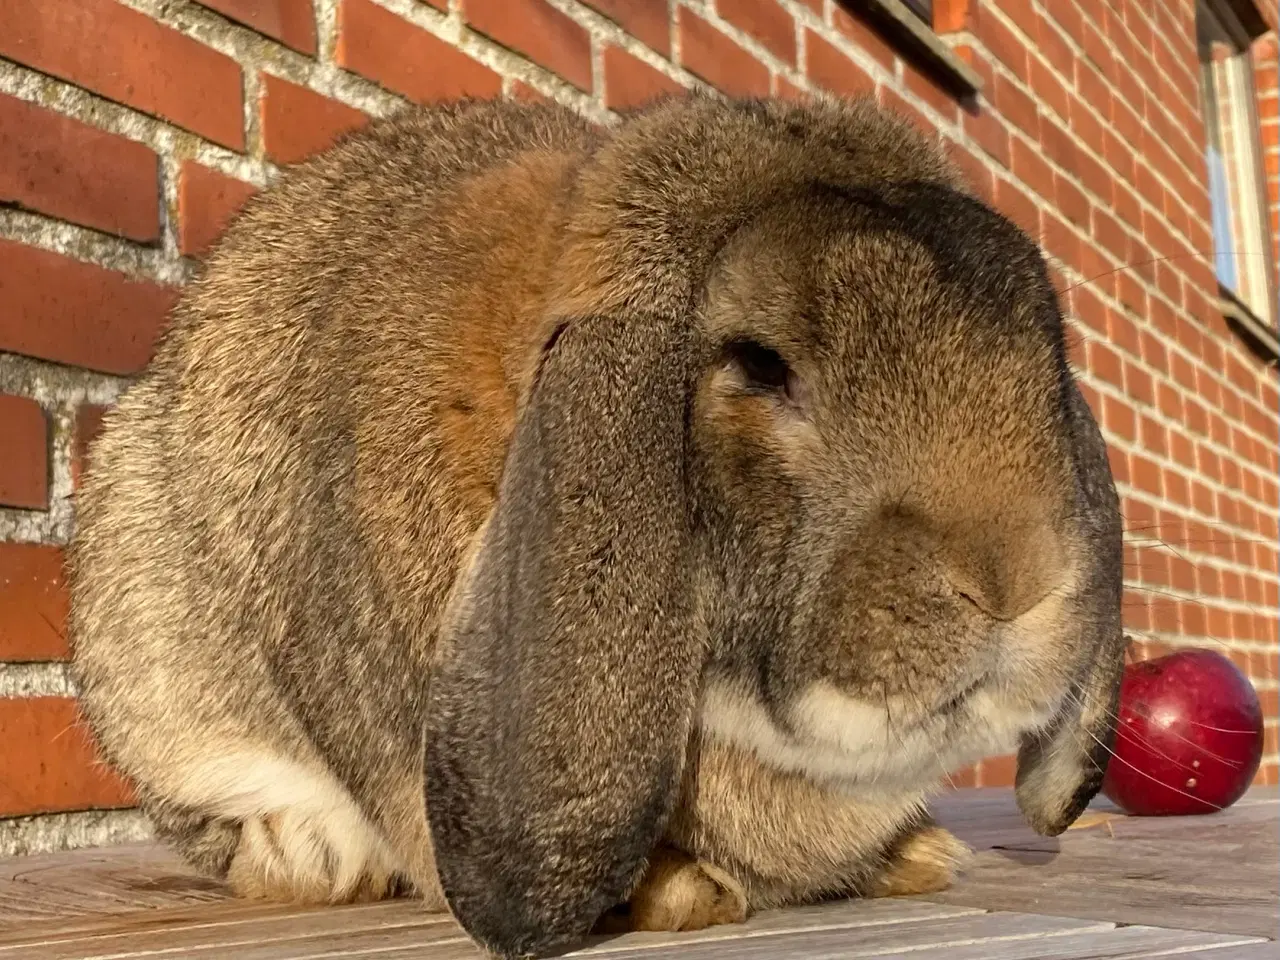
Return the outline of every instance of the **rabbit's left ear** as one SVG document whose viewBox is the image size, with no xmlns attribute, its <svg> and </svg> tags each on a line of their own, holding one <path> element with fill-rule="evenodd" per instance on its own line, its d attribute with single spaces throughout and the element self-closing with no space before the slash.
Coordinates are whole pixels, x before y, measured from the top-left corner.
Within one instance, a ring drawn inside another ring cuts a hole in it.
<svg viewBox="0 0 1280 960">
<path fill-rule="evenodd" d="M 1123 583 L 1122 520 L 1104 443 L 1093 416 L 1075 384 L 1071 384 L 1068 417 L 1080 481 L 1080 516 L 1085 526 L 1089 573 L 1075 613 L 1081 625 L 1081 642 L 1087 652 L 1063 711 L 1047 729 L 1026 738 L 1019 751 L 1015 798 L 1025 818 L 1037 832 L 1050 837 L 1061 833 L 1078 817 L 1100 789 L 1112 751 L 1125 650 L 1121 611 Z"/>
<path fill-rule="evenodd" d="M 687 417 L 693 369 L 690 326 L 675 318 L 637 313 L 577 319 L 564 326 L 545 351 L 510 447 L 495 508 L 446 613 L 428 697 L 426 800 L 439 877 L 451 910 L 469 935 L 503 957 L 542 953 L 584 935 L 603 912 L 629 894 L 669 815 L 680 781 L 707 645 L 691 623 L 693 592 L 686 468 Z"/>
</svg>

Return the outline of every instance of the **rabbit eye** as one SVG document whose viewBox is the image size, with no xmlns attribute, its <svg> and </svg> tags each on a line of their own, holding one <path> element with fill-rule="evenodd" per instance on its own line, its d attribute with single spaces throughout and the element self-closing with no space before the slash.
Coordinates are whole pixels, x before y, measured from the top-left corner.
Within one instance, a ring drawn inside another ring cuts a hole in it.
<svg viewBox="0 0 1280 960">
<path fill-rule="evenodd" d="M 785 359 L 776 351 L 753 341 L 742 340 L 729 344 L 727 349 L 730 360 L 740 369 L 749 386 L 756 390 L 792 395 L 795 382 L 794 374 Z"/>
</svg>

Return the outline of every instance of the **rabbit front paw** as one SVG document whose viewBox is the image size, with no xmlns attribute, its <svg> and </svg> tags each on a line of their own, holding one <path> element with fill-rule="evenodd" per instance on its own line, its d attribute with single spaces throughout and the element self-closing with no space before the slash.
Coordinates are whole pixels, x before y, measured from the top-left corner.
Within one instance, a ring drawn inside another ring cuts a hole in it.
<svg viewBox="0 0 1280 960">
<path fill-rule="evenodd" d="M 748 913 L 747 899 L 743 886 L 721 869 L 669 847 L 661 847 L 651 856 L 643 878 L 627 903 L 615 907 L 601 918 L 596 927 L 596 933 L 620 933 L 634 931 L 691 931 L 721 924 L 744 922 Z"/>
<path fill-rule="evenodd" d="M 946 829 L 936 826 L 928 826 L 919 830 L 900 843 L 884 872 L 879 876 L 871 893 L 873 897 L 902 896 L 938 892 L 951 886 L 959 870 L 970 855 L 970 848 Z"/>
</svg>

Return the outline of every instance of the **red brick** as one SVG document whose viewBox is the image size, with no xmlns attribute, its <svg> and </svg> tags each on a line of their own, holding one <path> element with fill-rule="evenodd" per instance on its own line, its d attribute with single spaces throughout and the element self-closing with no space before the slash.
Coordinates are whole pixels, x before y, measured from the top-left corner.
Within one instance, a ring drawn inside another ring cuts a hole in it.
<svg viewBox="0 0 1280 960">
<path fill-rule="evenodd" d="M 105 97 L 165 119 L 224 146 L 239 150 L 245 145 L 241 70 L 234 60 L 114 0 L 6 0 L 0 4 L 0 55 L 86 88 Z"/>
<path fill-rule="evenodd" d="M 974 194 L 990 205 L 994 200 L 994 179 L 988 166 L 980 160 L 968 149 L 949 140 L 945 145 L 949 159 L 962 171 Z"/>
<path fill-rule="evenodd" d="M 797 52 L 795 19 L 775 0 L 716 0 L 716 12 L 727 22 L 741 30 L 788 64 L 795 65 Z M 842 10 L 836 8 L 836 14 L 843 14 Z"/>
<path fill-rule="evenodd" d="M 1158 464 L 1138 454 L 1131 454 L 1130 461 L 1132 481 L 1136 487 L 1155 496 L 1163 496 L 1162 477 L 1162 472 Z"/>
<path fill-rule="evenodd" d="M 1126 590 L 1122 605 L 1123 625 L 1125 629 L 1140 632 L 1150 631 L 1152 625 L 1151 615 L 1148 599 L 1138 591 Z"/>
<path fill-rule="evenodd" d="M 887 85 L 880 85 L 877 90 L 877 99 L 882 108 L 905 118 L 931 138 L 937 136 L 937 126 L 931 119 Z"/>
<path fill-rule="evenodd" d="M 1164 495 L 1166 499 L 1181 506 L 1188 507 L 1192 506 L 1192 499 L 1189 482 L 1183 474 L 1174 471 L 1164 470 Z"/>
<path fill-rule="evenodd" d="M 0 304 L 0 350 L 105 372 L 125 375 L 139 372 L 150 358 L 154 342 L 178 294 L 175 290 L 38 249 L 0 239 Z"/>
<path fill-rule="evenodd" d="M 671 50 L 671 31 L 670 14 L 667 0 L 584 0 L 585 3 L 616 23 L 626 32 L 654 50 L 669 58 Z"/>
<path fill-rule="evenodd" d="M 5 453 L 0 459 L 0 506 L 39 510 L 45 510 L 48 505 L 48 427 L 44 411 L 36 401 L 23 397 L 0 394 L 0 449 Z"/>
<path fill-rule="evenodd" d="M 1101 199 L 1104 205 L 1109 206 L 1115 176 L 1105 167 L 1091 156 L 1082 152 L 1078 152 L 1075 167 L 1073 171 L 1077 177 L 1086 189 Z"/>
<path fill-rule="evenodd" d="M 1138 575 L 1143 584 L 1158 586 L 1168 586 L 1170 582 L 1170 556 L 1166 551 L 1157 549 L 1153 547 L 1143 547 L 1138 550 Z"/>
<path fill-rule="evenodd" d="M 605 49 L 603 56 L 604 101 L 607 108 L 617 110 L 633 108 L 664 94 L 677 94 L 684 90 L 681 85 L 664 74 L 620 48 L 610 46 Z"/>
<path fill-rule="evenodd" d="M 836 48 L 812 32 L 806 35 L 806 61 L 805 72 L 810 80 L 827 90 L 840 95 L 855 96 L 872 93 L 875 88 L 875 82 L 862 68 L 855 64 Z"/>
<path fill-rule="evenodd" d="M 1029 70 L 1029 84 L 1033 92 L 1040 102 L 1065 122 L 1069 118 L 1071 96 L 1067 89 L 1053 71 L 1039 60 L 1031 58 Z"/>
<path fill-rule="evenodd" d="M 948 121 L 955 122 L 958 113 L 957 102 L 954 96 L 940 85 L 929 75 L 918 70 L 910 64 L 903 62 L 903 77 L 906 89 L 929 105 L 937 113 Z"/>
<path fill-rule="evenodd" d="M 1102 122 L 1093 112 L 1090 106 L 1080 98 L 1073 95 L 1069 97 L 1069 126 L 1072 134 L 1081 145 L 1090 149 L 1097 153 L 1101 152 L 1104 139 L 1104 133 Z"/>
<path fill-rule="evenodd" d="M 1062 215 L 1073 224 L 1088 229 L 1090 213 L 1090 204 L 1083 192 L 1066 177 L 1055 173 L 1053 179 L 1052 198 Z"/>
<path fill-rule="evenodd" d="M 774 74 L 773 79 L 773 95 L 782 99 L 801 100 L 809 96 L 809 92 L 793 83 L 781 74 Z"/>
<path fill-rule="evenodd" d="M 1008 120 L 1021 129 L 1034 140 L 1039 140 L 1039 116 L 1035 101 L 1004 76 L 996 76 L 992 94 L 992 99 L 998 111 Z"/>
<path fill-rule="evenodd" d="M 1016 758 L 1013 754 L 998 757 L 984 759 L 979 766 L 978 770 L 979 784 L 984 787 L 1009 787 L 1013 786 L 1016 774 Z"/>
<path fill-rule="evenodd" d="M 1108 443 L 1107 452 L 1110 469 L 1115 482 L 1121 484 L 1127 484 L 1130 478 L 1128 458 L 1127 453 Z"/>
<path fill-rule="evenodd" d="M 767 95 L 770 89 L 770 71 L 750 54 L 713 26 L 684 7 L 679 7 L 677 14 L 677 29 L 679 33 L 682 65 L 708 83 L 725 93 L 732 95 Z M 818 80 L 836 93 L 843 92 L 838 88 L 828 86 L 825 81 Z M 813 51 L 811 42 L 809 61 L 814 62 Z M 811 66 L 808 72 L 811 79 L 816 79 Z"/>
<path fill-rule="evenodd" d="M 1000 180 L 996 182 L 995 195 L 995 203 L 996 209 L 1011 220 L 1033 238 L 1039 236 L 1040 228 L 1039 212 L 1032 198 L 1010 181 Z"/>
<path fill-rule="evenodd" d="M 1126 314 L 1113 310 L 1107 310 L 1109 340 L 1130 355 L 1135 357 L 1140 355 L 1140 336 L 1136 325 Z M 1136 302 L 1126 295 L 1123 282 L 1126 276 L 1121 273 L 1120 301 L 1135 314 L 1140 315 L 1144 313 L 1145 297 L 1142 302 Z"/>
<path fill-rule="evenodd" d="M 978 36 L 993 56 L 1004 64 L 1019 79 L 1025 81 L 1028 75 L 1028 64 L 1027 47 L 1023 40 L 996 18 L 988 16 L 981 18 L 978 28 Z"/>
<path fill-rule="evenodd" d="M 1221 574 L 1217 568 L 1202 564 L 1197 570 L 1198 591 L 1203 595 L 1213 597 L 1221 596 Z M 1218 622 L 1215 618 L 1223 612 L 1218 608 L 1211 608 L 1209 612 L 1210 624 L 1210 630 L 1215 633 L 1219 632 L 1217 628 Z M 1229 624 L 1229 618 L 1225 621 Z"/>
<path fill-rule="evenodd" d="M 397 16 L 371 0 L 343 0 L 339 9 L 336 57 L 338 64 L 414 101 L 424 104 L 467 97 L 490 98 L 501 93 L 502 79 L 496 72 L 472 59 L 441 39 Z"/>
<path fill-rule="evenodd" d="M 1179 604 L 1171 598 L 1160 596 L 1153 596 L 1150 601 L 1154 627 L 1159 633 L 1176 634 L 1180 632 L 1181 626 Z"/>
<path fill-rule="evenodd" d="M 1123 364 L 1118 354 L 1108 346 L 1094 340 L 1088 344 L 1088 366 L 1090 373 L 1118 387 L 1123 387 Z"/>
<path fill-rule="evenodd" d="M 520 53 L 588 93 L 592 88 L 592 76 L 590 38 L 585 28 L 543 0 L 465 0 L 462 9 L 463 17 L 473 29 Z"/>
<path fill-rule="evenodd" d="M 1213 491 L 1205 485 L 1197 481 L 1192 481 L 1192 500 L 1195 510 L 1202 515 L 1211 516 L 1215 515 L 1215 501 Z"/>
<path fill-rule="evenodd" d="M 178 240 L 180 254 L 199 257 L 207 253 L 234 216 L 248 199 L 258 191 L 255 186 L 217 172 L 193 161 L 183 161 L 178 180 Z"/>
<path fill-rule="evenodd" d="M 988 110 L 982 110 L 976 113 L 965 112 L 962 121 L 965 134 L 976 143 L 993 159 L 1006 168 L 1010 167 L 1010 146 L 1011 140 L 1003 124 L 994 112 Z"/>
<path fill-rule="evenodd" d="M 203 5 L 303 53 L 314 55 L 317 50 L 316 27 L 312 0 L 197 0 Z M 436 5 L 441 7 L 444 0 L 437 0 Z"/>
<path fill-rule="evenodd" d="M 94 404 L 85 404 L 77 410 L 73 439 L 71 465 L 73 489 L 77 489 L 85 472 L 89 467 L 92 447 L 101 431 L 107 407 Z"/>
<path fill-rule="evenodd" d="M 1061 263 L 1074 268 L 1078 267 L 1080 260 L 1080 240 L 1072 228 L 1052 214 L 1044 213 L 1042 217 L 1043 224 L 1040 239 L 1041 244 L 1048 255 Z"/>
<path fill-rule="evenodd" d="M 1107 395 L 1103 400 L 1103 424 L 1107 432 L 1131 442 L 1137 439 L 1137 419 L 1133 408 L 1127 403 Z"/>
<path fill-rule="evenodd" d="M 1143 448 L 1163 458 L 1168 456 L 1169 444 L 1169 435 L 1165 427 L 1148 416 L 1142 416 L 1141 421 L 1141 440 Z"/>
<path fill-rule="evenodd" d="M 1053 170 L 1043 157 L 1040 151 L 1020 138 L 1013 138 L 1011 142 L 1011 170 L 1023 183 L 1047 200 L 1052 201 L 1055 195 Z"/>
<path fill-rule="evenodd" d="M 0 792 L 0 816 L 22 816 L 44 813 L 129 806 L 133 801 L 130 791 L 121 779 L 100 764 L 74 699 L 62 697 L 33 697 L 29 698 L 0 698 L 0 741 L 5 744 L 5 786 Z"/>
<path fill-rule="evenodd" d="M 1157 532 L 1159 537 L 1167 547 L 1178 550 L 1184 549 L 1187 541 L 1187 523 L 1181 515 L 1168 510 L 1162 509 L 1156 512 L 1158 517 Z"/>
<path fill-rule="evenodd" d="M 1073 291 L 1073 304 L 1075 313 L 1086 325 L 1102 334 L 1106 333 L 1106 317 L 1107 309 L 1102 302 L 1089 288 L 1087 284 L 1078 286 Z"/>
<path fill-rule="evenodd" d="M 1150 374 L 1135 365 L 1125 361 L 1125 374 L 1126 392 L 1139 402 L 1148 406 L 1154 406 L 1156 399 L 1154 382 Z"/>
<path fill-rule="evenodd" d="M 1208 634 L 1208 624 L 1207 611 L 1203 603 L 1196 601 L 1182 601 L 1179 603 L 1182 632 L 1186 636 L 1203 637 Z"/>
<path fill-rule="evenodd" d="M 1128 248 L 1128 238 L 1117 220 L 1101 208 L 1095 206 L 1093 214 L 1092 234 L 1105 249 L 1122 261 L 1126 259 Z"/>
<path fill-rule="evenodd" d="M 1167 347 L 1159 338 L 1143 329 L 1140 336 L 1141 341 L 1140 354 L 1143 360 L 1149 365 L 1161 373 L 1167 373 L 1169 368 L 1168 353 Z"/>
<path fill-rule="evenodd" d="M 1135 166 L 1135 152 L 1128 142 L 1115 135 L 1110 130 L 1104 130 L 1103 156 L 1109 166 L 1118 174 L 1127 181 L 1132 182 L 1136 179 Z"/>
<path fill-rule="evenodd" d="M 259 109 L 264 145 L 268 158 L 279 164 L 295 163 L 331 146 L 341 136 L 365 125 L 369 119 L 361 111 L 269 74 L 261 75 L 262 91 Z"/>
<path fill-rule="evenodd" d="M 143 242 L 155 241 L 159 236 L 158 156 L 145 145 L 111 134 L 27 102 L 0 94 L 0 204 L 10 203 L 68 221 Z"/>
<path fill-rule="evenodd" d="M 837 4 L 832 4 L 831 22 L 837 30 L 852 41 L 856 46 L 874 59 L 888 71 L 892 73 L 895 57 L 894 49 L 886 43 L 879 33 L 864 20 L 856 11 L 848 10 Z M 718 0 L 718 4 L 723 4 L 726 0 Z"/>
<path fill-rule="evenodd" d="M 69 606 L 69 598 L 64 577 L 63 554 L 59 547 L 44 544 L 0 543 L 0 661 L 42 661 L 65 660 L 69 655 L 66 624 Z"/>
</svg>

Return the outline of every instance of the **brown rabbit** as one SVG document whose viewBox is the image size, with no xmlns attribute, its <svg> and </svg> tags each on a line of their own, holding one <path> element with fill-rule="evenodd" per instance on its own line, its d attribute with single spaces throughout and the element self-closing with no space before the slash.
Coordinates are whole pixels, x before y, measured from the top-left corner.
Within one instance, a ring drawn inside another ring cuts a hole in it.
<svg viewBox="0 0 1280 960">
<path fill-rule="evenodd" d="M 657 103 L 603 132 L 559 107 L 473 102 L 411 111 L 371 126 L 285 175 L 247 207 L 184 298 L 150 368 L 109 417 L 81 497 L 73 561 L 75 661 L 87 715 L 109 758 L 133 780 L 162 837 L 243 894 L 332 902 L 412 890 L 503 957 L 550 951 L 599 926 L 682 929 L 740 919 L 755 908 L 840 896 L 908 894 L 947 886 L 964 847 L 926 817 L 925 800 L 946 771 L 990 753 L 1019 748 L 1018 803 L 1035 829 L 1061 832 L 1097 791 L 1105 764 L 1122 661 L 1120 519 L 1102 439 L 1066 364 L 1060 308 L 1034 243 L 967 193 L 932 144 L 867 102 L 775 103 L 694 96 Z"/>
</svg>

